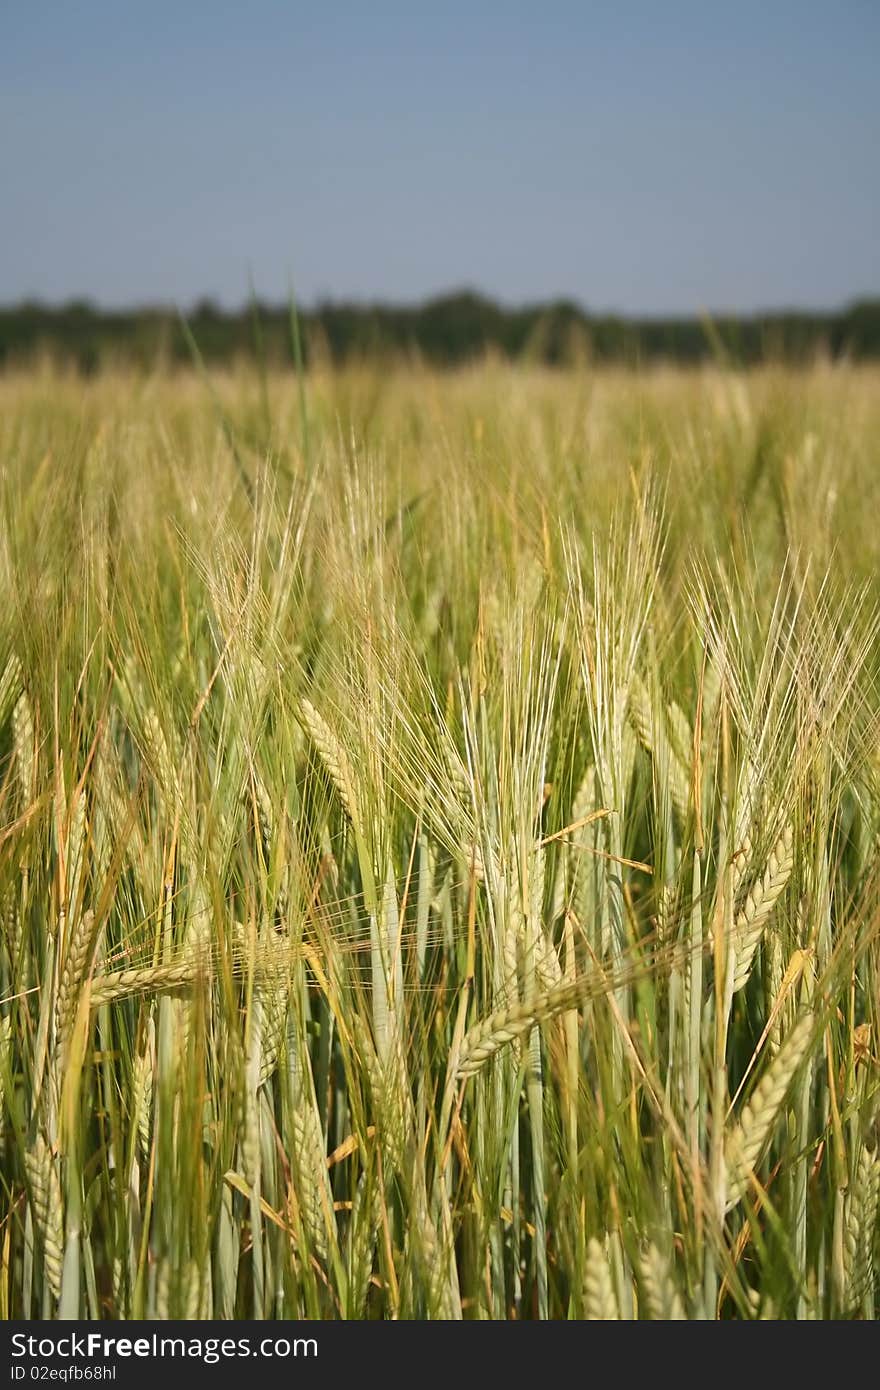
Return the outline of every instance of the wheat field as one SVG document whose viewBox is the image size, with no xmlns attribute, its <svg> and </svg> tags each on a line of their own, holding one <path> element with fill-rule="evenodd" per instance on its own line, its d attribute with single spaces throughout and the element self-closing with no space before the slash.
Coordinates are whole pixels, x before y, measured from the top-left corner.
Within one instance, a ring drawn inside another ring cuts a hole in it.
<svg viewBox="0 0 880 1390">
<path fill-rule="evenodd" d="M 46 370 L 0 378 L 0 1315 L 29 1318 L 873 1318 L 878 1294 L 880 882 L 880 375 L 858 368 L 553 373 L 490 362 L 443 376 L 414 368 L 261 376 L 244 367 L 213 377 L 105 373 L 85 382 Z"/>
</svg>

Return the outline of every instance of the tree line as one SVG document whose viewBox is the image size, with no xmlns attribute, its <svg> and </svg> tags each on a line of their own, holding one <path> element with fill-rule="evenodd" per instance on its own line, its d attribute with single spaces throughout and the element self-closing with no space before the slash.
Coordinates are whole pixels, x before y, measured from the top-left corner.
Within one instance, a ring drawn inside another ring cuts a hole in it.
<svg viewBox="0 0 880 1390">
<path fill-rule="evenodd" d="M 189 362 L 194 355 L 213 365 L 248 357 L 275 366 L 294 362 L 297 335 L 305 362 L 410 359 L 447 367 L 492 354 L 554 366 L 591 362 L 630 364 L 665 361 L 691 363 L 719 359 L 746 366 L 769 361 L 803 363 L 820 357 L 857 360 L 880 358 L 880 299 L 863 299 L 835 312 L 784 311 L 738 316 L 651 318 L 594 315 L 567 299 L 511 309 L 473 292 L 459 292 L 411 306 L 326 301 L 298 315 L 298 336 L 293 330 L 291 306 L 254 302 L 238 310 L 226 310 L 207 300 L 199 303 L 183 318 L 165 306 L 107 311 L 82 300 L 55 307 L 30 301 L 0 308 L 0 367 L 25 364 L 47 357 L 87 374 L 113 362 L 149 367 Z"/>
</svg>

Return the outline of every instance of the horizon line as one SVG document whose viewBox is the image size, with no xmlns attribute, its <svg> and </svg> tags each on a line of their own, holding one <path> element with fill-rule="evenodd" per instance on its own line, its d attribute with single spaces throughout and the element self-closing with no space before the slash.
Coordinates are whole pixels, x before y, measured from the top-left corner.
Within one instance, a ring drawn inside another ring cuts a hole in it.
<svg viewBox="0 0 880 1390">
<path fill-rule="evenodd" d="M 418 312 L 442 304 L 469 299 L 511 314 L 566 308 L 588 319 L 614 319 L 626 322 L 679 321 L 686 322 L 719 319 L 755 319 L 794 316 L 832 317 L 845 315 L 862 306 L 880 304 L 880 291 L 859 293 L 831 306 L 786 303 L 746 309 L 712 308 L 637 311 L 590 307 L 577 297 L 565 294 L 512 301 L 464 284 L 414 298 L 342 295 L 319 295 L 306 300 L 295 300 L 298 313 L 319 314 L 324 310 L 341 309 L 365 311 Z M 0 302 L 0 314 L 35 309 L 52 314 L 80 309 L 104 316 L 127 316 L 141 314 L 164 314 L 185 317 L 209 310 L 223 316 L 233 317 L 250 312 L 255 304 L 260 310 L 287 312 L 291 300 L 254 294 L 233 305 L 207 292 L 190 299 L 185 307 L 173 300 L 137 299 L 109 304 L 92 295 L 74 293 L 62 299 L 49 299 L 32 294 Z"/>
</svg>

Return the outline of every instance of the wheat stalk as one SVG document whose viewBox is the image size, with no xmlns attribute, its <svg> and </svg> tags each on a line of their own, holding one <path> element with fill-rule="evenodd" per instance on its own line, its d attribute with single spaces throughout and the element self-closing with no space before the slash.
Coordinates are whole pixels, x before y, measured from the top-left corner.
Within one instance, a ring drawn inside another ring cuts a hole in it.
<svg viewBox="0 0 880 1390">
<path fill-rule="evenodd" d="M 163 965 L 148 967 L 137 967 L 93 977 L 90 995 L 90 1001 L 93 1008 L 139 994 L 175 990 L 192 984 L 210 972 L 210 960 L 200 953 L 189 958 Z"/>
<path fill-rule="evenodd" d="M 525 1002 L 518 1002 L 502 1007 L 469 1029 L 461 1043 L 457 1072 L 459 1077 L 473 1076 L 479 1072 L 488 1060 L 506 1046 L 523 1036 L 537 1024 L 575 1006 L 582 1001 L 586 987 L 585 980 L 568 981 Z"/>
<path fill-rule="evenodd" d="M 31 1196 L 31 1203 L 35 1225 L 42 1240 L 46 1277 L 53 1295 L 56 1299 L 60 1296 L 64 1253 L 64 1219 L 61 1187 L 54 1156 L 42 1135 L 38 1134 L 32 1146 L 26 1150 L 24 1160 Z"/>
<path fill-rule="evenodd" d="M 4 724 L 11 708 L 13 708 L 21 693 L 23 682 L 23 674 L 21 664 L 15 652 L 11 652 L 7 659 L 0 680 L 0 724 Z"/>
<path fill-rule="evenodd" d="M 591 1238 L 587 1245 L 584 1278 L 584 1311 L 586 1320 L 619 1320 L 620 1313 L 605 1249 L 597 1239 Z"/>
<path fill-rule="evenodd" d="M 458 1077 L 470 1076 L 478 1073 L 491 1057 L 534 1027 L 584 1003 L 589 999 L 610 993 L 638 975 L 640 969 L 634 965 L 605 970 L 599 965 L 573 978 L 563 978 L 559 984 L 528 999 L 502 1006 L 470 1028 L 462 1039 L 457 1070 Z M 658 977 L 675 965 L 686 961 L 693 953 L 689 943 L 668 947 L 654 956 L 653 969 Z"/>
<path fill-rule="evenodd" d="M 846 1290 L 849 1306 L 854 1308 L 862 1301 L 874 1280 L 874 1251 L 880 1190 L 880 1161 L 876 1149 L 871 1150 L 863 1142 L 859 1147 L 859 1156 L 854 1180 L 847 1198 L 847 1214 L 845 1226 L 846 1260 L 845 1270 Z"/>
<path fill-rule="evenodd" d="M 683 824 L 687 819 L 690 797 L 690 774 L 687 766 L 678 755 L 663 725 L 655 718 L 649 695 L 644 683 L 639 676 L 634 676 L 629 691 L 629 710 L 634 728 L 640 743 L 652 755 L 659 771 L 665 772 L 669 779 L 669 793 L 679 821 Z"/>
<path fill-rule="evenodd" d="M 82 983 L 90 970 L 97 946 L 99 929 L 94 913 L 88 909 L 77 921 L 70 932 L 56 999 L 56 1047 L 59 1056 L 63 1058 L 72 1026 L 76 1015 Z"/>
<path fill-rule="evenodd" d="M 747 1190 L 789 1087 L 809 1048 L 814 1030 L 814 1016 L 806 1011 L 796 1023 L 773 1059 L 725 1143 L 724 1150 L 727 1184 L 727 1206 L 729 1210 L 739 1202 Z"/>
<path fill-rule="evenodd" d="M 682 1302 L 667 1261 L 655 1244 L 651 1243 L 643 1253 L 640 1264 L 645 1304 L 651 1320 L 684 1320 L 686 1316 Z"/>
<path fill-rule="evenodd" d="M 24 805 L 28 806 L 33 802 L 35 789 L 35 731 L 31 708 L 27 693 L 23 691 L 15 703 L 12 719 L 13 733 L 13 743 L 16 759 L 16 766 L 20 783 Z"/>
<path fill-rule="evenodd" d="M 260 1085 L 264 1085 L 275 1072 L 286 1040 L 291 989 L 289 982 L 278 985 L 262 983 L 255 987 L 255 998 L 258 1002 L 262 1014 L 260 1067 Z"/>
<path fill-rule="evenodd" d="M 376 1238 L 380 1223 L 379 1194 L 376 1184 L 366 1170 L 361 1174 L 355 1191 L 347 1245 L 348 1301 L 348 1317 L 362 1317 L 372 1271 Z"/>
<path fill-rule="evenodd" d="M 298 1057 L 292 1116 L 293 1159 L 299 1182 L 299 1202 L 304 1224 L 313 1249 L 323 1261 L 327 1261 L 329 1250 L 328 1225 L 335 1239 L 332 1211 L 332 1195 L 326 1167 L 326 1146 L 318 1112 L 310 1069 L 307 1075 L 304 1068 L 309 1064 L 303 1059 Z"/>
<path fill-rule="evenodd" d="M 142 1158 L 146 1161 L 149 1157 L 152 1133 L 152 1115 L 153 1105 L 155 1030 L 153 1019 L 150 1015 L 145 1029 L 142 1044 L 136 1055 L 132 1078 L 132 1121 L 137 1133 Z"/>
<path fill-rule="evenodd" d="M 355 781 L 347 753 L 341 742 L 322 716 L 309 700 L 304 698 L 300 703 L 300 709 L 308 733 L 340 798 L 342 804 L 353 825 L 357 828 L 361 827 Z"/>
<path fill-rule="evenodd" d="M 773 848 L 764 875 L 750 890 L 743 905 L 735 919 L 733 930 L 734 957 L 733 986 L 734 993 L 743 988 L 748 980 L 757 948 L 776 905 L 790 878 L 793 867 L 793 828 L 788 824 Z"/>
</svg>

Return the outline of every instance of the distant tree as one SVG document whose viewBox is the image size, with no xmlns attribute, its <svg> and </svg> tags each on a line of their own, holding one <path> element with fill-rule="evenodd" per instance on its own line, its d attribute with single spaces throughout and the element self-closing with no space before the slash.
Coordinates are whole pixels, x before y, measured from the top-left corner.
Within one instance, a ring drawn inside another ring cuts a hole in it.
<svg viewBox="0 0 880 1390">
<path fill-rule="evenodd" d="M 454 365 L 491 353 L 555 365 L 587 361 L 632 364 L 663 360 L 692 364 L 716 357 L 745 366 L 764 361 L 803 362 L 822 354 L 859 361 L 880 358 L 880 299 L 862 299 L 836 313 L 784 312 L 703 320 L 696 318 L 636 319 L 591 315 L 568 299 L 508 310 L 473 290 L 465 289 L 412 306 L 325 302 L 300 315 L 307 361 L 310 350 L 335 364 L 365 357 L 382 360 L 415 356 L 438 366 Z M 25 301 L 0 310 L 0 364 L 26 363 L 44 354 L 89 372 L 112 360 L 148 367 L 157 361 L 188 362 L 189 348 L 175 312 L 156 306 L 126 311 L 103 311 L 83 300 L 56 307 Z M 260 303 L 232 312 L 205 298 L 189 312 L 188 322 L 205 362 L 218 363 L 258 355 L 270 365 L 291 365 L 288 307 Z"/>
</svg>

